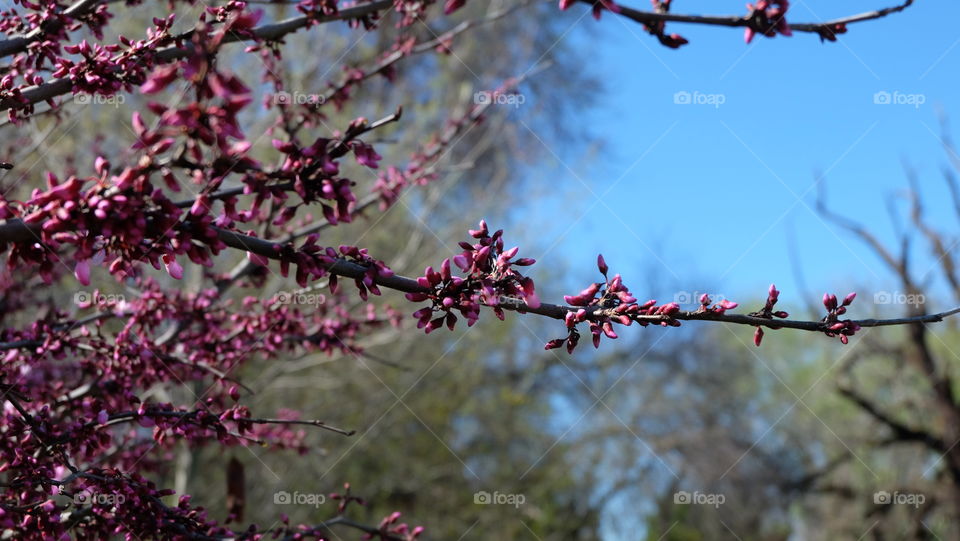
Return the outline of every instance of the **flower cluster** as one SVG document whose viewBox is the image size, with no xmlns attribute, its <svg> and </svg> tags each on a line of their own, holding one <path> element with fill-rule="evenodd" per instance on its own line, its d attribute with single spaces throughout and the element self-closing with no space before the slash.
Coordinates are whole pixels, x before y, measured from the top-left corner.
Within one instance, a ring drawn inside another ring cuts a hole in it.
<svg viewBox="0 0 960 541">
<path fill-rule="evenodd" d="M 714 305 L 710 296 L 704 293 L 699 299 L 700 306 L 697 311 L 698 313 L 709 312 L 722 315 L 728 310 L 731 310 L 739 306 L 738 303 L 730 301 L 725 299 Z"/>
<path fill-rule="evenodd" d="M 747 4 L 747 8 L 750 12 L 748 16 L 750 23 L 745 30 L 744 41 L 749 44 L 758 32 L 767 37 L 775 37 L 777 33 L 787 36 L 791 36 L 792 32 L 785 17 L 789 7 L 789 0 L 759 0 L 754 4 Z"/>
<path fill-rule="evenodd" d="M 519 251 L 518 246 L 504 251 L 503 230 L 498 230 L 491 235 L 485 221 L 481 220 L 478 229 L 468 231 L 477 243 L 459 242 L 463 252 L 452 259 L 452 263 L 463 272 L 463 277 L 454 275 L 450 258 L 444 259 L 438 271 L 428 266 L 423 275 L 416 280 L 425 291 L 406 294 L 407 299 L 414 302 L 431 301 L 432 305 L 419 310 L 413 314 L 418 320 L 418 327 L 429 333 L 445 324 L 452 331 L 458 319 L 453 311 L 459 311 L 470 327 L 479 319 L 480 307 L 484 305 L 491 307 L 499 319 L 504 319 L 503 309 L 499 306 L 502 297 L 520 298 L 527 307 L 536 309 L 540 306 L 533 280 L 520 274 L 514 267 L 530 266 L 536 261 L 529 258 L 514 259 Z"/>
<path fill-rule="evenodd" d="M 786 311 L 775 311 L 774 308 L 779 298 L 780 291 L 776 288 L 775 284 L 771 284 L 768 290 L 768 296 L 764 306 L 761 310 L 748 315 L 768 319 L 772 319 L 777 318 L 784 319 L 790 316 Z M 757 325 L 754 335 L 754 344 L 760 347 L 764 333 L 763 328 Z M 770 328 L 777 328 L 772 326 Z"/>
<path fill-rule="evenodd" d="M 592 15 L 596 20 L 600 20 L 603 11 L 608 10 L 614 13 L 620 13 L 620 7 L 612 0 L 598 0 L 592 4 Z M 559 6 L 560 10 L 566 10 L 579 0 L 559 0 Z"/>
<path fill-rule="evenodd" d="M 838 302 L 836 295 L 825 293 L 822 300 L 823 304 L 828 313 L 822 321 L 828 330 L 824 333 L 830 337 L 839 336 L 840 341 L 844 344 L 848 343 L 849 337 L 854 335 L 861 327 L 850 320 L 840 320 L 839 317 L 847 312 L 847 306 L 851 305 L 856 296 L 856 292 L 852 292 L 845 297 L 842 302 Z"/>
<path fill-rule="evenodd" d="M 379 525 L 377 534 L 369 533 L 363 539 L 373 539 L 378 536 L 382 539 L 399 538 L 405 541 L 415 541 L 424 531 L 423 526 L 418 526 L 411 528 L 408 524 L 399 521 L 401 514 L 400 512 L 395 512 L 384 518 Z"/>
<path fill-rule="evenodd" d="M 656 300 L 650 300 L 640 304 L 623 283 L 621 275 L 617 274 L 612 278 L 608 277 L 609 269 L 602 255 L 598 255 L 597 263 L 599 272 L 605 277 L 605 282 L 595 282 L 576 295 L 565 296 L 564 301 L 576 308 L 569 309 L 565 317 L 565 323 L 568 330 L 568 337 L 549 340 L 543 347 L 548 350 L 559 348 L 566 344 L 567 353 L 572 353 L 579 342 L 580 335 L 576 324 L 588 321 L 594 347 L 599 347 L 602 335 L 615 340 L 618 336 L 613 327 L 614 322 L 628 327 L 635 321 L 644 327 L 650 324 L 651 319 L 663 326 L 680 326 L 681 322 L 672 317 L 680 311 L 680 306 L 675 302 L 658 305 Z M 726 310 L 718 305 L 718 309 Z"/>
</svg>

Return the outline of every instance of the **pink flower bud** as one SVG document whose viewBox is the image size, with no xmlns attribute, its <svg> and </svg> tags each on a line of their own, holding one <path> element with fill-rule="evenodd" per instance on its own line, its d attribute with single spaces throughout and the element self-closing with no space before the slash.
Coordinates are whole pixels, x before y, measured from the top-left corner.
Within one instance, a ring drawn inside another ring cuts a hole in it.
<svg viewBox="0 0 960 541">
<path fill-rule="evenodd" d="M 725 300 L 720 303 L 720 307 L 724 309 L 725 310 L 731 310 L 738 307 L 738 303 L 727 300 Z"/>
<path fill-rule="evenodd" d="M 599 271 L 606 277 L 608 271 L 608 267 L 602 254 L 598 254 L 597 262 Z"/>
<path fill-rule="evenodd" d="M 842 306 L 849 306 L 853 301 L 856 297 L 857 293 L 853 292 L 847 295 L 844 299 L 842 304 L 844 305 Z"/>
<path fill-rule="evenodd" d="M 183 275 L 183 269 L 181 265 L 176 261 L 175 257 L 169 254 L 164 254 L 162 257 L 165 267 L 170 276 L 178 280 L 182 279 Z"/>
<path fill-rule="evenodd" d="M 467 257 L 461 254 L 454 257 L 452 262 L 457 265 L 459 268 L 465 272 L 468 271 L 472 263 L 468 261 Z"/>
<path fill-rule="evenodd" d="M 451 269 L 449 257 L 443 260 L 441 267 L 441 278 L 444 280 L 451 280 Z"/>
<path fill-rule="evenodd" d="M 554 339 L 549 341 L 545 344 L 544 349 L 547 350 L 556 349 L 562 347 L 566 339 Z"/>
<path fill-rule="evenodd" d="M 605 335 L 609 338 L 614 339 L 618 338 L 618 336 L 613 329 L 612 324 L 608 321 L 603 323 L 602 328 Z"/>
<path fill-rule="evenodd" d="M 754 334 L 754 342 L 755 346 L 760 347 L 763 336 L 764 333 L 761 327 L 757 327 Z"/>
<path fill-rule="evenodd" d="M 90 284 L 90 267 L 89 260 L 84 259 L 86 260 L 78 261 L 75 267 L 75 275 L 78 280 L 82 285 L 87 286 Z"/>
</svg>

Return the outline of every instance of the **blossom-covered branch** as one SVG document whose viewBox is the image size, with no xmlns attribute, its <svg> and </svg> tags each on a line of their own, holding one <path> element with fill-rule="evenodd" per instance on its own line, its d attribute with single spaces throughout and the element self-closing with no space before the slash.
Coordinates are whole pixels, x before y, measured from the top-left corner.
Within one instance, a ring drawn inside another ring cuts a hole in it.
<svg viewBox="0 0 960 541">
<path fill-rule="evenodd" d="M 830 336 L 839 336 L 843 342 L 860 328 L 938 322 L 960 312 L 960 308 L 938 313 L 902 318 L 880 319 L 840 320 L 856 296 L 850 293 L 840 304 L 835 295 L 825 294 L 823 302 L 827 315 L 820 321 L 789 320 L 786 312 L 771 310 L 781 294 L 774 286 L 770 288 L 767 305 L 759 311 L 743 314 L 725 313 L 739 306 L 727 300 L 713 306 L 710 297 L 704 295 L 697 310 L 684 310 L 675 302 L 660 304 L 653 300 L 640 304 L 624 285 L 620 275 L 593 284 L 577 295 L 565 297 L 569 305 L 541 303 L 535 294 L 532 280 L 511 270 L 512 265 L 529 266 L 534 262 L 526 258 L 510 261 L 517 253 L 516 249 L 503 251 L 502 230 L 491 236 L 482 221 L 479 229 L 470 232 L 482 241 L 477 245 L 464 244 L 465 252 L 453 259 L 454 264 L 469 274 L 464 278 L 453 277 L 451 259 L 445 260 L 438 272 L 429 267 L 423 277 L 416 279 L 395 275 L 381 263 L 367 264 L 347 254 L 361 254 L 343 246 L 340 251 L 313 252 L 307 257 L 298 257 L 290 244 L 279 243 L 224 229 L 214 228 L 222 244 L 250 253 L 263 265 L 267 260 L 294 261 L 308 265 L 321 275 L 332 277 L 331 289 L 336 290 L 338 277 L 353 279 L 364 290 L 379 286 L 407 293 L 410 301 L 433 300 L 433 308 L 414 314 L 429 331 L 445 324 L 452 327 L 456 321 L 451 312 L 457 310 L 472 324 L 479 318 L 479 306 L 490 307 L 502 319 L 504 310 L 535 314 L 565 321 L 572 334 L 566 340 L 576 345 L 578 338 L 573 338 L 577 322 L 588 322 L 597 344 L 601 333 L 610 338 L 616 338 L 612 324 L 629 325 L 635 322 L 641 325 L 679 326 L 681 321 L 701 321 L 722 322 L 774 329 L 792 329 L 824 333 Z M 41 232 L 40 227 L 31 227 L 18 220 L 8 220 L 0 224 L 0 240 L 28 242 Z M 608 270 L 601 255 L 598 266 L 606 278 Z M 443 312 L 440 317 L 432 317 L 432 312 Z M 550 345 L 556 347 L 563 342 L 552 341 Z"/>
<path fill-rule="evenodd" d="M 665 35 L 664 30 L 665 23 L 669 22 L 745 28 L 745 40 L 749 43 L 757 33 L 772 38 L 778 33 L 789 37 L 794 32 L 816 33 L 822 40 L 836 41 L 837 35 L 847 32 L 847 25 L 882 18 L 894 13 L 900 12 L 913 5 L 913 0 L 906 0 L 899 5 L 818 23 L 788 23 L 785 18 L 790 5 L 788 0 L 759 0 L 754 4 L 747 4 L 749 12 L 746 16 L 711 16 L 670 13 L 673 0 L 650 0 L 655 11 L 641 11 L 609 1 L 591 0 L 560 0 L 561 9 L 568 9 L 573 3 L 578 2 L 593 5 L 594 16 L 598 18 L 603 10 L 608 10 L 628 19 L 641 24 L 652 34 L 658 37 L 662 44 L 671 48 L 676 48 L 688 43 L 686 39 L 676 34 Z"/>
</svg>

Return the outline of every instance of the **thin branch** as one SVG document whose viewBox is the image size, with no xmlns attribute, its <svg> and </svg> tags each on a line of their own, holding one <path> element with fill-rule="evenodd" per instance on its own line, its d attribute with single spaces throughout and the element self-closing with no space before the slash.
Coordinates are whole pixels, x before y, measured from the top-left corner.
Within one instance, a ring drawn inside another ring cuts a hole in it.
<svg viewBox="0 0 960 541">
<path fill-rule="evenodd" d="M 656 12 L 640 11 L 621 5 L 619 15 L 642 24 L 650 24 L 664 22 L 674 22 L 731 27 L 752 27 L 759 32 L 767 29 L 755 27 L 757 23 L 753 17 L 737 15 L 725 16 L 711 16 L 689 15 L 664 12 Z M 788 25 L 793 32 L 804 32 L 822 35 L 826 32 L 831 33 L 837 26 L 850 24 L 882 18 L 904 10 L 913 4 L 913 0 L 907 0 L 900 5 L 818 23 L 793 23 Z M 583 3 L 594 4 L 595 0 L 579 0 Z"/>
<path fill-rule="evenodd" d="M 53 20 L 32 30 L 24 35 L 10 38 L 0 41 L 0 57 L 4 57 L 21 52 L 25 51 L 31 43 L 40 39 L 49 33 L 58 31 L 63 26 L 61 20 Z M 80 17 L 105 0 L 80 0 L 64 11 L 64 15 L 72 17 Z"/>
<path fill-rule="evenodd" d="M 688 321 L 711 321 L 765 327 L 776 329 L 786 328 L 816 332 L 825 332 L 829 330 L 823 321 L 807 321 L 783 319 L 770 319 L 744 314 L 719 314 L 709 311 L 680 311 L 669 315 L 631 315 L 632 321 L 650 323 L 668 323 L 673 320 Z M 219 240 L 230 247 L 259 255 L 269 259 L 277 259 L 286 245 L 220 228 L 213 228 L 217 231 Z M 500 297 L 498 306 L 504 309 L 524 313 L 531 313 L 562 320 L 568 312 L 576 312 L 580 308 L 545 303 L 535 308 L 526 305 L 522 300 L 510 297 Z M 944 312 L 900 318 L 852 320 L 861 327 L 875 327 L 939 322 L 960 312 L 959 307 Z M 11 219 L 0 223 L 0 241 L 34 241 L 40 233 L 41 224 L 26 224 L 19 219 Z M 378 276 L 374 281 L 381 286 L 406 293 L 423 293 L 432 291 L 423 287 L 414 279 L 398 275 L 386 277 Z M 339 258 L 326 269 L 329 273 L 348 278 L 363 279 L 369 269 L 365 266 Z M 620 316 L 612 310 L 594 306 L 586 308 L 589 319 Z"/>
<path fill-rule="evenodd" d="M 393 0 L 378 0 L 376 1 L 342 10 L 335 14 L 327 16 L 308 15 L 289 19 L 279 22 L 265 25 L 252 29 L 242 37 L 233 32 L 223 37 L 222 44 L 255 39 L 266 41 L 275 41 L 312 23 L 319 24 L 342 20 L 359 18 L 393 6 Z M 0 111 L 28 104 L 35 104 L 71 92 L 74 82 L 69 78 L 59 78 L 23 90 L 22 95 L 25 101 L 0 100 Z M 188 57 L 193 51 L 193 44 L 188 42 L 182 47 L 171 46 L 154 53 L 153 60 L 159 63 L 165 63 Z M 189 37 L 189 32 L 179 37 Z"/>
</svg>

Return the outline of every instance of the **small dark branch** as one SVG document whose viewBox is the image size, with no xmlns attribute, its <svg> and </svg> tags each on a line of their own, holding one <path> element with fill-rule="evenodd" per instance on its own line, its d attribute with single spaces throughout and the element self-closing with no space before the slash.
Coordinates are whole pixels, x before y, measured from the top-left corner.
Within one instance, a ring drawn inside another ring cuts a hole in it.
<svg viewBox="0 0 960 541">
<path fill-rule="evenodd" d="M 384 532 L 381 529 L 355 522 L 340 515 L 315 526 L 312 531 L 316 534 L 321 530 L 329 530 L 330 527 L 339 525 L 362 531 L 373 539 L 379 539 L 383 541 L 404 541 L 403 537 L 398 536 Z M 282 538 L 285 541 L 291 541 L 302 538 L 302 533 L 291 533 Z"/>
<path fill-rule="evenodd" d="M 839 393 L 846 398 L 857 405 L 872 417 L 890 429 L 893 433 L 893 437 L 900 441 L 908 441 L 921 442 L 936 453 L 946 453 L 949 447 L 942 439 L 924 429 L 911 427 L 895 419 L 871 402 L 848 385 L 838 386 Z"/>
<path fill-rule="evenodd" d="M 960 300 L 960 281 L 958 277 L 953 255 L 946 246 L 942 235 L 932 229 L 923 217 L 923 209 L 919 192 L 919 186 L 915 171 L 908 168 L 907 173 L 908 181 L 910 186 L 911 214 L 912 221 L 917 228 L 926 237 L 932 251 L 945 277 L 950 284 L 956 299 Z"/>
<path fill-rule="evenodd" d="M 335 427 L 319 420 L 291 420 L 262 418 L 238 418 L 237 421 L 249 422 L 256 424 L 273 424 L 296 425 L 305 425 L 317 427 L 346 436 L 351 436 L 355 434 L 357 430 L 347 430 Z"/>
<path fill-rule="evenodd" d="M 825 183 L 821 181 L 818 185 L 818 191 L 816 203 L 816 209 L 819 214 L 826 219 L 851 232 L 872 249 L 884 262 L 893 271 L 903 280 L 906 287 L 912 292 L 917 291 L 903 265 L 903 261 L 898 259 L 871 233 L 861 225 L 845 217 L 830 210 L 826 204 Z"/>
</svg>

